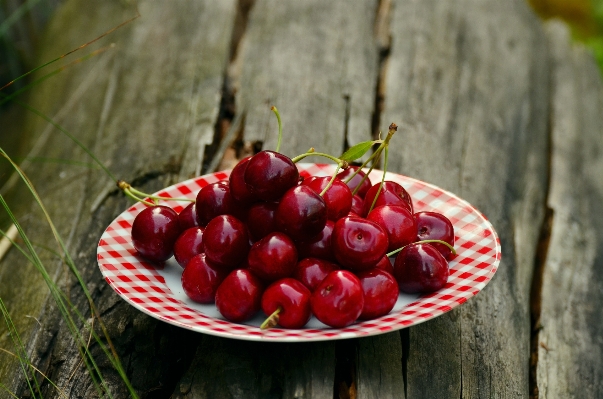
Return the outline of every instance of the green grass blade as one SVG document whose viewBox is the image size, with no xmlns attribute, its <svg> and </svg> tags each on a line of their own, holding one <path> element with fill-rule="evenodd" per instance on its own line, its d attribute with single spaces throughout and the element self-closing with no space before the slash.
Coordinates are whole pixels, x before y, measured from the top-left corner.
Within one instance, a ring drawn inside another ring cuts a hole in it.
<svg viewBox="0 0 603 399">
<path fill-rule="evenodd" d="M 34 249 L 33 245 L 26 235 L 19 223 L 5 201 L 3 196 L 0 194 L 0 203 L 4 208 L 13 222 L 26 246 L 29 255 L 28 259 L 32 260 L 34 265 L 43 278 L 48 287 L 67 326 L 70 332 L 78 344 L 78 349 L 85 360 L 87 365 L 92 365 L 89 369 L 89 373 L 99 393 L 102 394 L 103 390 L 101 387 L 104 382 L 99 383 L 96 379 L 96 375 L 103 377 L 91 356 L 86 347 L 82 348 L 82 342 L 85 342 L 69 310 L 75 308 L 58 288 L 47 271 Z M 108 389 L 105 385 L 104 389 L 107 393 Z"/>
<path fill-rule="evenodd" d="M 40 394 L 40 388 L 37 380 L 34 375 L 29 375 L 28 369 L 32 366 L 14 323 L 13 325 L 12 319 L 1 298 L 0 299 L 0 311 L 2 314 L 17 352 L 17 356 L 26 381 L 31 394 L 34 399 L 36 398 L 36 391 Z M 32 378 L 35 381 L 36 389 L 31 385 Z"/>
<path fill-rule="evenodd" d="M 14 393 L 7 388 L 4 384 L 0 383 L 0 388 L 4 389 L 8 394 L 17 399 L 19 399 Z"/>
<path fill-rule="evenodd" d="M 68 397 L 65 392 L 58 387 L 53 381 L 40 370 L 31 364 L 30 365 L 30 366 L 33 370 L 37 372 L 56 390 L 60 397 L 67 399 L 68 399 Z M 4 349 L 0 348 L 0 351 L 4 352 L 11 355 L 15 357 L 17 357 L 17 355 L 8 351 Z"/>
<path fill-rule="evenodd" d="M 23 107 L 42 118 L 52 125 L 64 134 L 75 143 L 90 156 L 101 169 L 113 180 L 117 182 L 116 178 L 92 152 L 82 143 L 78 139 L 57 123 L 49 117 L 38 110 L 18 100 L 13 101 Z M 8 157 L 4 151 L 0 149 L 2 156 Z M 11 163 L 15 165 L 11 159 Z"/>
<path fill-rule="evenodd" d="M 71 66 L 84 61 L 109 49 L 114 47 L 114 45 L 110 45 L 96 50 L 87 55 L 70 62 L 51 72 L 28 84 L 20 89 L 9 95 L 5 95 L 3 99 L 0 102 L 0 106 L 12 100 L 19 95 L 24 92 L 40 84 L 51 77 L 56 75 Z"/>
<path fill-rule="evenodd" d="M 27 186 L 43 213 L 50 227 L 52 232 L 64 255 L 65 261 L 76 278 L 88 301 L 93 315 L 99 321 L 104 337 L 107 341 L 110 351 L 108 351 L 102 342 L 98 338 L 97 342 L 105 352 L 108 358 L 126 385 L 132 397 L 137 399 L 137 395 L 132 386 L 122 366 L 116 351 L 110 339 L 109 335 L 91 296 L 65 245 L 40 198 L 31 182 L 17 164 L 0 148 L 0 155 L 4 156 L 12 165 Z M 47 276 L 51 293 L 56 287 L 41 264 L 41 262 L 33 249 L 33 245 L 29 241 L 20 227 L 16 219 L 6 204 L 2 196 L 0 194 L 0 201 L 5 207 L 17 229 L 27 245 L 29 251 L 38 266 L 39 264 L 43 276 Z M 86 361 L 89 359 L 92 365 L 96 367 L 93 359 L 90 354 L 89 357 L 83 356 Z M 65 310 L 64 314 L 75 327 L 70 314 Z M 74 330 L 73 333 L 81 338 L 79 332 Z M 56 300 L 61 303 L 60 298 Z M 99 370 L 96 371 L 101 375 Z M 57 296 L 60 297 L 60 292 Z"/>
<path fill-rule="evenodd" d="M 0 91 L 9 86 L 31 74 L 51 64 L 64 58 L 73 53 L 86 47 L 108 35 L 125 25 L 131 22 L 140 16 L 137 10 L 137 15 L 111 29 L 94 39 L 66 53 L 31 70 L 12 80 L 4 85 L 5 86 L 0 87 Z"/>
</svg>

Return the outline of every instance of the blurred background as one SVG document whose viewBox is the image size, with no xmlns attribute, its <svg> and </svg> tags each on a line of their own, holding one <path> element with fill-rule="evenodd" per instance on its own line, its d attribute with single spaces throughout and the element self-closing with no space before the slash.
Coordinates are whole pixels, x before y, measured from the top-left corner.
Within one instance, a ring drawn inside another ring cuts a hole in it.
<svg viewBox="0 0 603 399">
<path fill-rule="evenodd" d="M 0 87 L 26 72 L 38 66 L 36 58 L 36 46 L 54 10 L 67 0 L 0 0 Z M 574 40 L 584 43 L 593 53 L 603 72 L 603 0 L 526 0 L 540 17 L 544 20 L 556 18 L 561 19 L 570 26 Z M 18 162 L 26 151 L 17 129 L 12 128 L 21 122 L 24 109 L 13 103 L 7 102 L 0 106 L 0 146 Z M 27 78 L 0 90 L 0 105 L 2 101 L 2 97 L 13 93 L 28 84 Z M 0 188 L 11 173 L 11 166 L 6 162 L 0 162 Z"/>
</svg>

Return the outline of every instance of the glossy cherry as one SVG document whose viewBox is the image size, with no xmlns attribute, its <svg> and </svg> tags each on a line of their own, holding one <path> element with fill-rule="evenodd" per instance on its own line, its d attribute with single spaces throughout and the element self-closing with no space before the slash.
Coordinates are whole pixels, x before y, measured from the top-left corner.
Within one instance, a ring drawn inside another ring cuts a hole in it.
<svg viewBox="0 0 603 399">
<path fill-rule="evenodd" d="M 264 150 L 254 155 L 248 162 L 244 175 L 245 181 L 251 188 L 253 195 L 260 199 L 267 201 L 276 201 L 288 190 L 298 184 L 299 174 L 298 169 L 291 159 L 280 153 L 268 150 Z"/>
<path fill-rule="evenodd" d="M 316 288 L 313 292 L 310 300 L 312 312 L 318 320 L 327 325 L 334 328 L 343 328 L 355 322 L 360 315 L 364 306 L 364 299 L 362 287 L 359 279 L 352 272 L 345 270 L 339 270 L 330 273 Z"/>
<path fill-rule="evenodd" d="M 173 248 L 174 244 L 181 232 L 178 215 L 172 208 L 162 205 L 144 208 L 134 219 L 131 232 L 132 242 L 134 247 L 142 257 L 154 262 L 161 262 L 170 258 L 173 254 Z"/>
<path fill-rule="evenodd" d="M 264 286 L 260 279 L 247 269 L 236 269 L 229 273 L 217 289 L 215 299 L 216 306 L 221 315 L 228 320 L 234 322 L 243 322 L 250 319 L 260 310 L 261 304 L 261 297 L 263 292 Z"/>
<path fill-rule="evenodd" d="M 278 230 L 276 219 L 276 211 L 278 207 L 278 202 L 258 202 L 251 206 L 248 211 L 246 223 L 252 240 L 257 241 L 269 234 Z"/>
<path fill-rule="evenodd" d="M 269 234 L 252 245 L 247 258 L 248 269 L 261 279 L 267 282 L 271 282 L 283 278 L 291 276 L 294 272 L 297 261 L 297 250 L 292 240 L 285 234 L 279 232 L 275 232 Z"/>
<path fill-rule="evenodd" d="M 184 208 L 178 215 L 181 231 L 183 231 L 189 228 L 199 226 L 196 214 L 196 206 L 194 202 L 192 202 Z"/>
<path fill-rule="evenodd" d="M 174 256 L 179 265 L 184 268 L 193 256 L 204 252 L 203 237 L 204 228 L 198 227 L 192 227 L 183 231 L 175 242 L 174 245 Z"/>
<path fill-rule="evenodd" d="M 417 235 L 417 226 L 415 220 L 409 210 L 400 206 L 388 205 L 384 205 L 375 208 L 368 214 L 367 219 L 379 224 L 383 228 L 387 234 L 389 243 L 387 253 L 400 248 L 412 242 L 416 241 Z"/>
<path fill-rule="evenodd" d="M 344 183 L 341 180 L 335 179 L 332 184 L 322 197 L 325 202 L 327 209 L 327 216 L 328 220 L 335 221 L 347 215 L 352 206 L 352 194 L 349 187 Z M 308 181 L 307 179 L 303 184 L 311 188 L 319 195 L 329 184 L 331 178 L 329 175 L 324 177 L 318 177 Z"/>
<path fill-rule="evenodd" d="M 228 273 L 224 270 L 211 264 L 207 259 L 205 254 L 200 254 L 193 257 L 187 264 L 182 274 L 181 278 L 182 286 L 187 296 L 192 300 L 199 303 L 209 304 L 214 302 L 217 289 Z"/>
<path fill-rule="evenodd" d="M 388 314 L 393 308 L 398 298 L 399 291 L 396 279 L 390 274 L 380 269 L 374 268 L 369 270 L 359 272 L 357 276 L 359 279 L 363 290 L 364 298 L 364 306 L 359 318 L 364 320 L 373 319 Z"/>
<path fill-rule="evenodd" d="M 207 257 L 214 264 L 230 269 L 235 268 L 245 260 L 250 247 L 247 229 L 243 222 L 231 215 L 219 215 L 210 221 L 207 225 L 204 232 L 204 246 Z"/>
<path fill-rule="evenodd" d="M 377 199 L 372 209 L 384 205 L 398 205 L 407 208 L 413 214 L 413 206 L 411 197 L 405 189 L 398 183 L 391 181 L 385 181 Z M 368 191 L 364 199 L 363 212 L 363 216 L 367 215 L 376 195 L 379 190 L 380 183 L 375 183 Z"/>
<path fill-rule="evenodd" d="M 314 258 L 304 258 L 297 263 L 293 277 L 305 285 L 310 291 L 314 291 L 315 289 L 330 272 L 341 269 L 337 264 L 322 259 Z"/>
<path fill-rule="evenodd" d="M 277 318 L 279 326 L 290 329 L 302 328 L 307 323 L 311 316 L 310 305 L 310 300 L 311 292 L 300 282 L 292 278 L 286 278 L 276 281 L 266 288 L 262 296 L 261 307 L 264 313 L 269 316 L 279 309 Z"/>
<path fill-rule="evenodd" d="M 352 197 L 352 205 L 350 211 L 351 212 L 355 213 L 356 215 L 361 216 L 363 213 L 364 200 L 358 195 L 357 194 Z"/>
<path fill-rule="evenodd" d="M 311 238 L 321 232 L 325 227 L 327 220 L 327 209 L 324 200 L 313 190 L 309 187 L 304 185 L 299 185 L 288 190 L 282 197 L 277 208 L 276 219 L 279 230 L 285 233 L 295 240 L 302 240 Z"/>
<path fill-rule="evenodd" d="M 384 255 L 380 261 L 375 265 L 375 268 L 383 270 L 387 272 L 392 275 L 394 274 L 393 264 L 392 263 L 390 259 L 387 255 Z"/>
<path fill-rule="evenodd" d="M 298 251 L 299 259 L 310 257 L 318 258 L 334 262 L 336 261 L 332 247 L 331 241 L 331 237 L 334 226 L 334 221 L 327 220 L 324 228 L 319 234 L 307 239 L 302 239 L 297 241 L 296 244 Z"/>
<path fill-rule="evenodd" d="M 245 180 L 245 173 L 248 163 L 251 158 L 251 155 L 240 160 L 230 173 L 229 180 L 229 186 L 232 197 L 237 201 L 249 205 L 257 200 L 256 196 L 252 192 L 252 187 L 247 184 Z"/>
<path fill-rule="evenodd" d="M 448 218 L 441 214 L 436 212 L 418 212 L 413 215 L 417 225 L 417 241 L 434 239 L 444 241 L 453 246 L 455 241 L 453 225 Z M 429 243 L 439 250 L 446 259 L 452 259 L 452 250 L 445 245 L 438 243 Z"/>
<path fill-rule="evenodd" d="M 447 261 L 443 256 L 436 248 L 429 244 L 423 243 L 412 243 L 405 247 L 398 255 L 394 263 L 394 276 L 398 283 L 400 291 L 407 293 L 426 293 L 436 291 L 444 287 L 447 282 L 449 275 L 449 269 Z"/>
<path fill-rule="evenodd" d="M 363 179 L 366 175 L 361 169 L 347 184 L 352 192 L 355 190 L 358 185 L 360 185 L 360 187 L 356 193 L 360 198 L 364 198 L 368 190 L 371 188 L 372 184 L 368 177 L 363 181 Z M 337 178 L 343 181 L 347 180 L 359 167 L 351 166 L 346 169 L 342 171 L 337 174 Z"/>
<path fill-rule="evenodd" d="M 386 253 L 388 246 L 388 240 L 387 235 L 383 228 L 376 223 L 372 221 L 357 217 L 346 217 L 339 220 L 335 223 L 331 239 L 334 253 L 338 263 L 344 267 L 354 271 L 358 271 L 368 269 L 374 267 Z"/>
<path fill-rule="evenodd" d="M 214 218 L 219 215 L 232 215 L 242 220 L 245 216 L 245 208 L 234 200 L 230 193 L 230 189 L 227 181 L 220 181 L 203 187 L 196 196 L 196 213 L 199 226 L 205 226 Z"/>
</svg>

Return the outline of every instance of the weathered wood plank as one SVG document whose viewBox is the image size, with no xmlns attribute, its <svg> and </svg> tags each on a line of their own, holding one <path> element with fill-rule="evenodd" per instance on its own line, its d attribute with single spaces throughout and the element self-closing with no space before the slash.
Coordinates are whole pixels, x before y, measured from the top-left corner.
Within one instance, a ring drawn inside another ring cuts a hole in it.
<svg viewBox="0 0 603 399">
<path fill-rule="evenodd" d="M 306 152 L 311 145 L 321 152 L 339 154 L 343 149 L 346 131 L 351 143 L 369 139 L 371 135 L 371 118 L 374 107 L 374 94 L 377 77 L 378 49 L 372 32 L 378 5 L 377 1 L 333 1 L 275 2 L 258 0 L 252 10 L 247 33 L 242 42 L 241 75 L 237 97 L 237 108 L 246 114 L 245 141 L 264 141 L 264 149 L 275 149 L 277 135 L 276 121 L 268 107 L 276 105 L 282 114 L 285 138 L 281 149 L 283 153 L 292 156 Z"/>
<path fill-rule="evenodd" d="M 138 2 L 139 18 L 89 47 L 85 51 L 115 43 L 115 47 L 85 63 L 73 66 L 34 90 L 28 102 L 51 117 L 77 93 L 78 97 L 58 122 L 87 146 L 121 179 L 139 182 L 146 191 L 153 191 L 199 171 L 205 143 L 211 142 L 217 118 L 224 72 L 228 64 L 236 1 L 184 1 L 170 3 Z M 110 180 L 99 170 L 50 163 L 27 169 L 54 219 L 95 299 L 119 354 L 137 391 L 144 397 L 169 394 L 191 361 L 200 340 L 200 335 L 161 323 L 137 311 L 118 298 L 100 276 L 95 256 L 97 239 L 108 224 L 129 203 L 112 189 Z M 95 397 L 95 391 L 69 335 L 52 305 L 44 306 L 47 292 L 37 278 L 16 251 L 12 251 L 2 265 L 10 265 L 11 274 L 4 267 L 0 283 L 0 297 L 10 298 L 9 309 L 16 319 L 29 321 L 21 331 L 36 364 L 71 397 Z M 136 15 L 136 9 L 120 1 L 91 3 L 74 0 L 62 5 L 47 32 L 40 63 L 77 47 Z M 63 135 L 53 130 L 45 139 L 42 154 L 47 157 L 89 162 L 89 158 Z M 39 214 L 33 213 L 22 219 L 31 238 L 39 244 L 51 245 L 51 235 Z M 9 364 L 3 362 L 0 381 L 19 395 L 25 395 L 25 386 L 13 359 Z M 113 370 L 93 344 L 92 351 L 99 354 L 100 366 L 117 397 L 129 396 Z M 86 308 L 86 302 L 72 280 L 57 271 L 61 283 L 81 310 Z M 42 132 L 48 124 L 33 116 L 25 121 L 24 129 Z M 11 200 L 20 215 L 32 208 L 32 200 L 21 195 L 22 207 Z M 51 254 L 45 254 L 43 260 L 60 270 L 62 264 Z M 57 394 L 45 385 L 45 398 Z M 41 322 L 25 319 L 24 315 L 33 315 Z M 83 94 L 77 89 L 87 84 Z M 31 295 L 23 290 L 28 287 L 32 290 Z M 3 335 L 2 345 L 9 339 Z"/>
<path fill-rule="evenodd" d="M 534 250 L 544 212 L 547 170 L 548 77 L 546 43 L 538 22 L 524 2 L 466 1 L 452 3 L 433 1 L 394 2 L 391 21 L 392 47 L 387 62 L 383 121 L 396 121 L 403 126 L 399 133 L 404 144 L 396 147 L 390 157 L 390 169 L 436 184 L 461 196 L 486 214 L 499 233 L 503 250 L 502 262 L 494 279 L 484 291 L 455 311 L 410 329 L 407 384 L 408 398 L 461 397 L 526 397 L 528 389 L 529 323 L 529 296 Z"/>
<path fill-rule="evenodd" d="M 603 161 L 602 155 L 603 109 L 603 84 L 601 74 L 590 53 L 583 48 L 572 44 L 568 29 L 559 23 L 547 25 L 553 64 L 552 87 L 552 145 L 551 186 L 548 203 L 554 214 L 548 252 L 544 268 L 538 341 L 537 383 L 539 398 L 584 397 L 603 397 L 603 348 L 602 344 L 603 324 L 600 315 L 600 304 L 603 300 L 603 264 L 601 256 L 603 252 L 603 216 L 600 211 L 603 195 Z"/>
<path fill-rule="evenodd" d="M 358 398 L 368 398 L 372 399 L 391 398 L 405 398 L 403 375 L 402 370 L 402 347 L 399 333 L 395 332 L 371 338 L 358 339 L 357 362 L 357 390 Z"/>
</svg>

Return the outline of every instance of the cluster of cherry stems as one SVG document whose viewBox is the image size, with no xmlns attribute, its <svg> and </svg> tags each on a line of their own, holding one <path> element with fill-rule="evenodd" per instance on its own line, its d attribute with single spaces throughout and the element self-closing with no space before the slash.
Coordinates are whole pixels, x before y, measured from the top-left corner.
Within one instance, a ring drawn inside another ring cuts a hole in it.
<svg viewBox="0 0 603 399">
<path fill-rule="evenodd" d="M 279 121 L 279 143 L 276 151 L 265 150 L 241 160 L 233 169 L 228 179 L 207 185 L 200 190 L 195 199 L 179 214 L 169 207 L 157 203 L 158 197 L 147 197 L 154 201 L 142 200 L 145 195 L 122 181 L 117 184 L 129 195 L 150 205 L 136 216 L 131 233 L 133 245 L 140 255 L 150 261 L 160 263 L 172 257 L 184 268 L 181 280 L 184 291 L 192 301 L 203 303 L 214 303 L 222 316 L 231 322 L 245 322 L 262 310 L 267 317 L 262 327 L 302 328 L 313 314 L 319 321 L 333 328 L 345 327 L 357 321 L 377 318 L 390 313 L 400 293 L 425 293 L 439 290 L 446 284 L 449 274 L 448 260 L 455 255 L 453 225 L 444 215 L 434 212 L 414 212 L 412 198 L 400 184 L 384 179 L 373 185 L 365 168 L 384 152 L 387 164 L 387 146 L 397 127 L 391 124 L 386 140 L 377 140 L 358 144 L 338 158 L 312 150 L 292 159 L 278 152 L 282 135 L 280 116 L 273 106 Z M 300 176 L 295 163 L 310 155 L 325 156 L 338 164 L 334 176 Z M 375 144 L 380 145 L 361 167 L 350 166 L 349 162 L 361 157 Z"/>
</svg>

